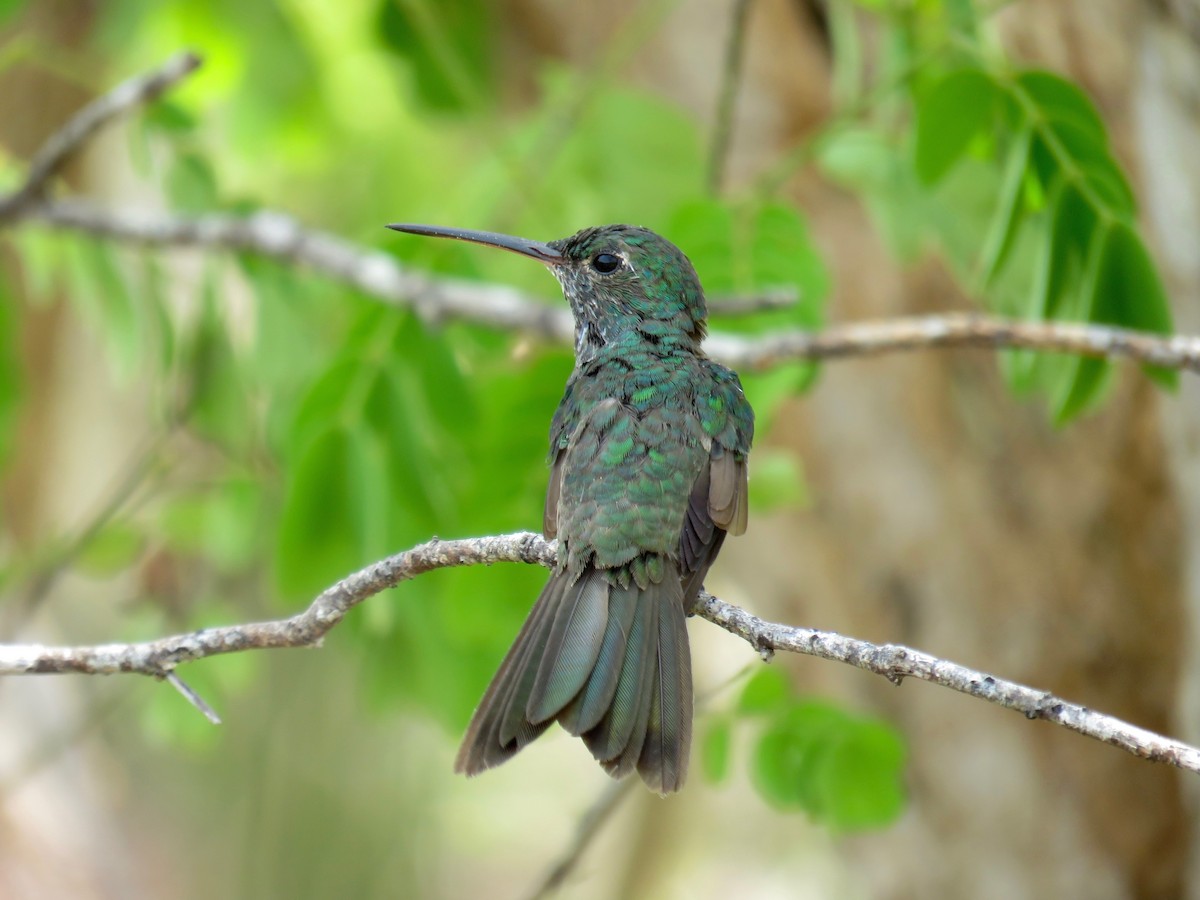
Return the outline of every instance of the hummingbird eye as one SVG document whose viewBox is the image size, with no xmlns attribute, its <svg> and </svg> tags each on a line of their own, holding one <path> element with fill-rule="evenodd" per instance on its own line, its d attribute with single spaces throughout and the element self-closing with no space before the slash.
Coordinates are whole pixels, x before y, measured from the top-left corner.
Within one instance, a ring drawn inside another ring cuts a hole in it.
<svg viewBox="0 0 1200 900">
<path fill-rule="evenodd" d="M 620 266 L 622 261 L 620 257 L 611 253 L 599 253 L 592 259 L 592 267 L 598 272 L 602 274 L 610 274 L 616 271 Z"/>
</svg>

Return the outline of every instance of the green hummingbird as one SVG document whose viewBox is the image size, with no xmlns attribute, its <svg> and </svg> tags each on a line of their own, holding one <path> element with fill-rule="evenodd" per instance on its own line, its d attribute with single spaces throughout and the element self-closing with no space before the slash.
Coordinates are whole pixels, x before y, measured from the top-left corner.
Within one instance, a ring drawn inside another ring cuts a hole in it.
<svg viewBox="0 0 1200 900">
<path fill-rule="evenodd" d="M 613 778 L 637 771 L 650 789 L 662 794 L 678 790 L 685 782 L 692 732 L 693 704 L 690 653 L 684 621 L 727 534 L 742 534 L 747 524 L 747 464 L 755 418 L 736 374 L 703 355 L 707 311 L 703 291 L 691 262 L 674 244 L 646 228 L 624 225 L 587 228 L 568 238 L 544 243 L 495 233 L 425 225 L 392 224 L 396 231 L 474 242 L 515 252 L 544 263 L 558 279 L 574 316 L 575 365 L 550 426 L 550 472 L 542 533 L 558 540 L 554 570 L 474 714 L 457 757 L 455 770 L 471 776 L 508 760 L 556 721 L 584 744 Z"/>
</svg>

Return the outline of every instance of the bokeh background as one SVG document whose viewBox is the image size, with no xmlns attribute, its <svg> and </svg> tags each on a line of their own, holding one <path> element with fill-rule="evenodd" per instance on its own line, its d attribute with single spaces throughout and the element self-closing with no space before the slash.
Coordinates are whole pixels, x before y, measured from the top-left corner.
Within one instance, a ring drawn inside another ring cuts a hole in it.
<svg viewBox="0 0 1200 900">
<path fill-rule="evenodd" d="M 1045 67 L 1084 88 L 1140 204 L 1138 216 L 1181 332 L 1200 333 L 1200 166 L 1200 6 L 1190 0 L 893 0 L 644 0 L 572 5 L 534 0 L 239 0 L 6 0 L 0 4 L 0 184 L 16 187 L 32 152 L 78 107 L 112 85 L 190 47 L 205 65 L 161 101 L 102 134 L 71 162 L 63 189 L 111 210 L 195 216 L 274 209 L 425 270 L 511 285 L 559 303 L 546 273 L 516 258 L 383 232 L 385 221 L 429 221 L 553 238 L 602 221 L 637 221 L 671 236 L 692 255 L 711 292 L 732 295 L 791 285 L 799 299 L 785 310 L 716 319 L 714 328 L 757 332 L 873 317 L 984 308 L 1018 310 L 1041 245 L 1017 240 L 1008 282 L 984 286 L 970 276 L 1003 178 L 994 141 L 979 140 L 944 182 L 914 171 L 914 111 L 930 84 L 962 64 L 998 73 Z M 80 643 L 142 639 L 200 626 L 285 615 L 353 568 L 426 539 L 528 530 L 540 523 L 546 429 L 571 365 L 568 348 L 459 322 L 432 324 L 294 265 L 233 252 L 145 249 L 47 229 L 30 219 L 0 232 L 0 642 Z M 214 729 L 166 686 L 135 678 L 11 678 L 0 683 L 0 897 L 520 897 L 533 895 L 610 782 L 576 741 L 552 734 L 501 769 L 469 782 L 450 773 L 457 737 L 545 575 L 529 567 L 434 572 L 359 607 L 319 650 L 247 654 L 202 661 L 181 672 L 224 716 Z M 1134 368 L 1118 367 L 1086 406 L 1063 417 L 1062 398 L 1012 375 L 1022 362 L 983 351 L 938 351 L 783 368 L 745 378 L 760 419 L 749 534 L 727 544 L 708 587 L 767 618 L 916 646 L 1184 739 L 1199 740 L 1197 606 L 1200 596 L 1200 395 L 1189 379 L 1165 394 Z M 667 801 L 631 790 L 567 877 L 563 897 L 1200 897 L 1194 778 L 949 692 L 808 659 L 775 659 L 769 678 L 744 643 L 697 621 L 690 625 L 701 711 L 690 787 Z M 901 772 L 844 768 L 825 805 L 782 795 L 763 768 L 763 704 L 843 717 Z"/>
</svg>

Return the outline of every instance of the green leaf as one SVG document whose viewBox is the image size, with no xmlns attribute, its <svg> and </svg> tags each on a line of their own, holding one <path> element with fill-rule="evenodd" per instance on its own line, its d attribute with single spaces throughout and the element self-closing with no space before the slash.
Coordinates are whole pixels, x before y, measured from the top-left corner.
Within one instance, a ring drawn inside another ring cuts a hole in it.
<svg viewBox="0 0 1200 900">
<path fill-rule="evenodd" d="M 821 166 L 830 177 L 845 184 L 874 188 L 883 187 L 895 170 L 896 150 L 879 131 L 864 127 L 847 127 L 838 129 L 827 136 L 819 145 Z"/>
<path fill-rule="evenodd" d="M 376 21 L 377 31 L 385 46 L 408 60 L 419 98 L 434 109 L 447 112 L 459 112 L 467 110 L 492 93 L 495 81 L 490 77 L 496 36 L 492 21 L 493 7 L 483 0 L 380 0 Z"/>
<path fill-rule="evenodd" d="M 367 394 L 366 388 L 373 371 L 364 360 L 351 358 L 341 358 L 313 382 L 303 398 L 289 431 L 285 455 L 292 456 L 304 450 L 316 436 L 334 425 L 348 426 L 358 420 Z"/>
<path fill-rule="evenodd" d="M 1089 97 L 1074 83 L 1050 72 L 1031 70 L 1020 73 L 1015 80 L 1037 107 L 1040 113 L 1055 126 L 1068 125 L 1087 135 L 1092 143 L 1102 147 L 1107 146 L 1107 134 L 1103 121 Z"/>
<path fill-rule="evenodd" d="M 894 135 L 875 128 L 857 126 L 837 129 L 819 143 L 820 164 L 830 178 L 848 186 L 864 196 L 874 220 L 895 254 L 902 260 L 912 259 L 924 249 L 942 211 L 926 186 L 917 175 L 909 153 L 904 152 Z"/>
<path fill-rule="evenodd" d="M 761 735 L 753 750 L 751 774 L 755 787 L 769 804 L 786 811 L 805 811 L 816 820 L 837 829 L 847 831 L 878 827 L 888 824 L 902 812 L 905 797 L 902 782 L 905 753 L 902 738 L 885 723 L 855 717 L 828 703 L 810 700 L 800 702 L 773 720 Z"/>
<path fill-rule="evenodd" d="M 1055 424 L 1062 425 L 1095 408 L 1103 397 L 1111 381 L 1112 367 L 1106 360 L 1089 357 L 1060 358 L 1062 374 L 1058 378 L 1057 397 L 1052 397 Z"/>
<path fill-rule="evenodd" d="M 776 667 L 762 666 L 748 681 L 741 694 L 737 708 L 740 713 L 754 715 L 777 712 L 791 703 L 792 689 L 786 675 Z"/>
<path fill-rule="evenodd" d="M 1098 221 L 1096 211 L 1075 183 L 1067 181 L 1051 199 L 1050 256 L 1050 269 L 1036 314 L 1039 319 L 1067 319 L 1082 320 L 1085 314 L 1086 296 L 1082 287 Z"/>
<path fill-rule="evenodd" d="M 119 376 L 126 380 L 132 376 L 140 360 L 144 336 L 143 323 L 125 277 L 111 247 L 101 241 L 83 239 L 72 242 L 74 264 L 70 269 L 72 277 L 72 298 L 86 318 L 100 330 Z"/>
<path fill-rule="evenodd" d="M 1113 216 L 1130 222 L 1136 214 L 1136 200 L 1124 175 L 1116 163 L 1110 159 L 1103 162 L 1081 164 L 1084 182 L 1093 193 L 1099 202 L 1104 205 Z"/>
<path fill-rule="evenodd" d="M 749 290 L 759 290 L 782 286 L 796 287 L 800 295 L 795 315 L 801 324 L 811 327 L 819 326 L 823 322 L 822 308 L 830 287 L 830 277 L 822 256 L 811 239 L 806 222 L 795 206 L 769 201 L 754 211 L 750 247 Z"/>
<path fill-rule="evenodd" d="M 143 120 L 148 129 L 159 131 L 172 136 L 178 136 L 187 134 L 195 130 L 197 123 L 196 117 L 187 109 L 178 103 L 166 98 L 160 98 L 146 108 Z"/>
<path fill-rule="evenodd" d="M 892 728 L 882 723 L 861 720 L 848 723 L 829 751 L 819 756 L 814 777 L 817 784 L 819 818 L 835 829 L 849 831 L 883 827 L 898 818 L 905 805 L 903 774 L 906 755 L 903 740 Z"/>
<path fill-rule="evenodd" d="M 384 447 L 392 494 L 390 501 L 394 519 L 389 535 L 391 544 L 402 545 L 420 540 L 422 535 L 443 530 L 447 501 L 446 475 L 436 455 L 436 448 L 428 445 L 418 434 L 420 423 L 413 421 L 407 399 L 412 395 L 403 388 L 394 371 L 385 370 L 377 375 L 367 393 L 362 415 L 364 423 L 368 425 Z"/>
<path fill-rule="evenodd" d="M 823 303 L 829 290 L 829 276 L 822 258 L 811 239 L 805 221 L 795 209 L 780 203 L 737 203 L 708 198 L 685 202 L 673 212 L 667 229 L 675 242 L 689 255 L 708 294 L 749 294 L 787 286 L 798 290 L 800 299 L 793 309 L 744 317 L 725 326 L 732 330 L 747 329 L 759 330 L 771 323 L 791 322 L 815 328 L 822 320 Z"/>
<path fill-rule="evenodd" d="M 719 784 L 727 778 L 729 772 L 732 738 L 732 724 L 727 716 L 713 718 L 705 732 L 701 742 L 701 766 L 705 779 L 713 784 Z"/>
<path fill-rule="evenodd" d="M 200 555 L 224 572 L 235 573 L 249 568 L 264 556 L 269 547 L 264 527 L 264 507 L 263 484 L 243 476 L 231 476 L 226 480 L 197 491 L 189 491 L 172 496 L 163 508 L 160 529 L 171 547 L 178 552 Z"/>
<path fill-rule="evenodd" d="M 994 214 L 978 260 L 978 281 L 983 290 L 989 287 L 1004 264 L 1013 245 L 1017 230 L 1023 216 L 1026 178 L 1033 135 L 1032 129 L 1023 128 L 1010 146 L 1004 168 L 1004 174 Z"/>
<path fill-rule="evenodd" d="M 1091 319 L 1097 323 L 1115 325 L 1158 334 L 1170 334 L 1174 330 L 1170 305 L 1156 268 L 1143 242 L 1132 226 L 1125 223 L 1117 223 L 1108 230 L 1099 263 Z M 1173 369 L 1147 365 L 1142 368 L 1148 376 L 1165 387 L 1174 388 L 1178 385 L 1178 372 Z"/>
<path fill-rule="evenodd" d="M 846 722 L 846 715 L 840 710 L 827 704 L 810 701 L 796 706 L 774 719 L 760 736 L 754 747 L 751 760 L 752 781 L 760 794 L 771 805 L 784 811 L 804 811 L 819 818 L 821 806 L 816 778 L 821 756 L 830 750 L 833 738 Z"/>
<path fill-rule="evenodd" d="M 1095 404 L 1106 382 L 1110 367 L 1104 359 L 1076 356 L 1058 358 L 1062 372 L 1058 397 L 1055 402 L 1055 421 L 1061 425 L 1080 414 Z M 1093 236 L 1084 273 L 1079 280 L 1079 292 L 1083 299 L 1082 317 L 1093 319 L 1096 309 L 1096 293 L 1101 265 L 1105 250 L 1106 230 L 1097 230 Z"/>
<path fill-rule="evenodd" d="M 151 343 L 155 359 L 159 366 L 160 377 L 170 373 L 175 360 L 176 344 L 176 330 L 170 314 L 167 280 L 158 254 L 147 250 L 141 256 L 141 305 L 146 321 L 144 325 L 147 340 Z"/>
<path fill-rule="evenodd" d="M 15 244 L 19 252 L 26 300 L 35 308 L 44 307 L 56 299 L 57 293 L 64 285 L 64 270 L 69 267 L 68 252 L 69 239 L 59 232 L 31 227 L 25 227 L 9 233 L 6 237 Z"/>
<path fill-rule="evenodd" d="M 468 440 L 478 423 L 478 409 L 472 385 L 455 355 L 450 337 L 443 331 L 429 329 L 415 314 L 404 317 L 396 331 L 390 359 L 395 376 L 412 382 L 419 379 L 419 385 L 414 384 L 412 392 L 419 394 L 430 429 L 441 429 L 463 440 Z"/>
<path fill-rule="evenodd" d="M 28 0 L 0 0 L 0 24 L 8 24 L 10 20 L 22 13 L 27 5 Z"/>
<path fill-rule="evenodd" d="M 170 202 L 174 208 L 180 211 L 195 213 L 209 212 L 218 205 L 218 191 L 215 174 L 207 160 L 195 153 L 185 153 L 175 159 L 168 170 L 165 187 Z"/>
<path fill-rule="evenodd" d="M 88 542 L 77 558 L 78 569 L 94 577 L 106 578 L 128 569 L 140 556 L 146 545 L 145 535 L 132 524 L 120 522 L 110 522 Z"/>
<path fill-rule="evenodd" d="M 989 126 L 994 116 L 1000 95 L 996 84 L 988 74 L 978 69 L 970 68 L 952 72 L 941 79 L 918 99 L 915 156 L 915 168 L 920 179 L 927 185 L 936 184 L 965 153 L 974 138 Z"/>
<path fill-rule="evenodd" d="M 247 384 L 230 340 L 230 329 L 218 305 L 215 282 L 217 273 L 210 267 L 204 274 L 199 297 L 200 315 L 193 331 L 182 344 L 181 360 L 191 384 L 191 420 L 202 433 L 231 447 L 245 447 L 254 433 Z"/>
<path fill-rule="evenodd" d="M 276 580 L 282 595 L 294 599 L 308 597 L 367 562 L 373 552 L 377 552 L 382 527 L 378 517 L 387 493 L 386 473 L 376 453 L 368 447 L 369 440 L 343 427 L 332 427 L 312 441 L 289 472 L 276 553 Z"/>
</svg>

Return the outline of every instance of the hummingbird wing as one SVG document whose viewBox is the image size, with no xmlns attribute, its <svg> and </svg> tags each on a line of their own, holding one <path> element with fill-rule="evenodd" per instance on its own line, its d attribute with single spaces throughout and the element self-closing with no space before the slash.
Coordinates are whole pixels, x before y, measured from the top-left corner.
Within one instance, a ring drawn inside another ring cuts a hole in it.
<svg viewBox="0 0 1200 900">
<path fill-rule="evenodd" d="M 746 530 L 748 518 L 748 454 L 753 436 L 753 413 L 745 397 L 736 373 L 706 359 L 702 364 L 706 368 L 705 389 L 696 396 L 696 416 L 708 444 L 709 460 L 696 477 L 689 498 L 680 538 L 679 555 L 685 602 L 690 607 L 702 586 L 705 575 L 717 556 L 727 533 L 740 535 Z"/>
</svg>

